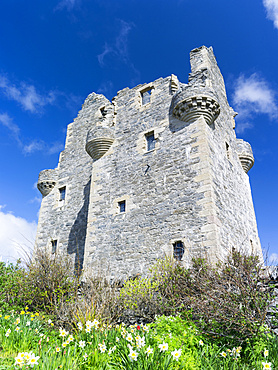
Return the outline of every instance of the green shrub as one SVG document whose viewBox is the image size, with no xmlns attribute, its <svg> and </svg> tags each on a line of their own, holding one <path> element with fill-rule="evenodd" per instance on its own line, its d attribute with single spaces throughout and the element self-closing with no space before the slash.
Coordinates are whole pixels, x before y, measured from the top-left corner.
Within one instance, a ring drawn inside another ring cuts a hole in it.
<svg viewBox="0 0 278 370">
<path fill-rule="evenodd" d="M 13 310 L 20 310 L 21 307 L 24 306 L 24 302 L 22 302 L 21 289 L 19 284 L 25 276 L 25 271 L 20 264 L 20 260 L 19 259 L 15 265 L 11 264 L 13 263 L 7 264 L 1 261 L 0 264 L 0 311 Z"/>
<path fill-rule="evenodd" d="M 71 261 L 67 258 L 53 257 L 43 250 L 38 250 L 33 257 L 28 260 L 25 267 L 18 261 L 16 265 L 10 264 L 0 263 L 0 287 L 1 291 L 0 306 L 1 310 L 12 309 L 17 311 L 22 307 L 29 306 L 30 310 L 35 311 L 42 311 L 48 314 L 55 315 L 58 319 L 63 319 L 66 314 L 68 303 L 74 300 L 76 296 L 79 278 L 74 275 Z"/>
<path fill-rule="evenodd" d="M 125 307 L 131 309 L 139 316 L 144 317 L 144 313 L 148 312 L 153 319 L 155 314 L 175 315 L 179 312 L 185 319 L 195 322 L 200 331 L 217 339 L 226 340 L 227 344 L 241 345 L 248 339 L 256 338 L 265 332 L 266 315 L 271 297 L 271 292 L 265 288 L 265 273 L 261 262 L 258 256 L 250 255 L 243 255 L 234 249 L 224 261 L 213 266 L 207 258 L 192 258 L 192 266 L 187 269 L 181 266 L 179 262 L 169 259 L 160 260 L 151 270 L 150 277 L 137 279 L 131 282 L 126 283 L 120 295 Z"/>
</svg>

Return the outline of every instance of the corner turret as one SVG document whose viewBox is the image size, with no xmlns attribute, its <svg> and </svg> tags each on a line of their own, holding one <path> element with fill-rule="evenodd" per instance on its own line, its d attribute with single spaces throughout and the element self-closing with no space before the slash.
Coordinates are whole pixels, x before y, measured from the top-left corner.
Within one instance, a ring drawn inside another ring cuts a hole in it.
<svg viewBox="0 0 278 370">
<path fill-rule="evenodd" d="M 47 196 L 53 189 L 55 187 L 57 178 L 57 174 L 55 169 L 47 169 L 49 170 L 44 170 L 40 172 L 37 185 L 38 190 L 40 191 L 43 197 Z"/>
<path fill-rule="evenodd" d="M 85 150 L 86 148 L 87 153 L 91 156 L 94 161 L 100 158 L 106 153 L 113 143 L 114 141 L 114 133 L 112 128 L 103 126 L 96 126 L 89 131 L 87 136 L 86 145 Z"/>
<path fill-rule="evenodd" d="M 254 163 L 254 158 L 251 146 L 250 144 L 242 139 L 237 139 L 237 153 L 243 169 L 245 172 L 246 173 L 253 167 Z"/>
</svg>

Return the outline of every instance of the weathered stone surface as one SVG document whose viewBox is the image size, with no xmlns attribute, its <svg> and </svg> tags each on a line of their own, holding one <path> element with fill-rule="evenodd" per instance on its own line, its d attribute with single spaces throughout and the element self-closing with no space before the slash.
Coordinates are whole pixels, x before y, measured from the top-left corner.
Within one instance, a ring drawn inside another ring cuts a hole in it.
<svg viewBox="0 0 278 370">
<path fill-rule="evenodd" d="M 96 274 L 99 270 L 110 275 L 112 280 L 146 273 L 148 268 L 158 258 L 166 255 L 173 256 L 173 247 L 180 241 L 184 248 L 182 263 L 188 265 L 192 256 L 207 254 L 213 262 L 222 257 L 233 247 L 261 252 L 248 175 L 244 172 L 238 152 L 238 143 L 234 130 L 234 112 L 227 102 L 224 81 L 216 62 L 212 48 L 201 47 L 192 51 L 190 57 L 192 70 L 188 84 L 181 83 L 174 75 L 132 88 L 119 91 L 112 103 L 103 96 L 93 93 L 89 95 L 77 117 L 68 127 L 65 150 L 61 153 L 57 170 L 56 186 L 42 200 L 36 243 L 37 249 L 46 246 L 51 248 L 51 240 L 58 240 L 57 254 L 69 253 L 73 256 L 76 266 L 84 267 L 88 273 Z M 200 104 L 189 106 L 190 115 L 180 109 L 188 104 L 187 99 L 193 102 L 195 98 Z M 65 200 L 59 200 L 62 187 L 66 187 Z"/>
</svg>

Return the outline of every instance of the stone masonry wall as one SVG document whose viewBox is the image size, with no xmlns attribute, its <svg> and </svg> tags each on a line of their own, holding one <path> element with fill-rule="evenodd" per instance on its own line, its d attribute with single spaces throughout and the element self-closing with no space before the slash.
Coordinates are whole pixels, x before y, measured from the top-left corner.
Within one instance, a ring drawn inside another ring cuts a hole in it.
<svg viewBox="0 0 278 370">
<path fill-rule="evenodd" d="M 158 257 L 173 256 L 173 244 L 182 241 L 185 251 L 181 261 L 186 266 L 192 256 L 208 254 L 213 262 L 224 255 L 232 246 L 247 251 L 255 250 L 261 252 L 247 171 L 253 164 L 252 152 L 247 143 L 237 141 L 234 129 L 234 112 L 227 102 L 224 82 L 211 48 L 202 47 L 191 51 L 191 72 L 188 84 L 180 83 L 174 75 L 118 92 L 117 96 L 110 102 L 102 95 L 90 94 L 74 122 L 68 126 L 65 150 L 61 154 L 56 171 L 44 171 L 40 174 L 38 186 L 44 195 L 41 208 L 36 246 L 51 248 L 51 240 L 57 240 L 57 254 L 67 253 L 72 256 L 76 266 L 84 267 L 87 274 L 108 274 L 111 279 L 125 278 L 139 274 L 145 274 Z M 66 200 L 59 200 L 60 189 L 66 185 Z M 148 151 L 147 142 L 150 133 L 154 137 L 153 147 Z M 120 204 L 125 200 L 125 210 L 121 213 Z M 241 151 L 239 156 L 237 151 L 240 143 Z"/>
</svg>

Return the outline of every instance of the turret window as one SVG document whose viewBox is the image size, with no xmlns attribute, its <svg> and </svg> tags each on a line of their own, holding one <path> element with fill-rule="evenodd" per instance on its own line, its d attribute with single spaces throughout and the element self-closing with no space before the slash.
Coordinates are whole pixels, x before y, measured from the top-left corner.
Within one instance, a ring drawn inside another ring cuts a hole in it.
<svg viewBox="0 0 278 370">
<path fill-rule="evenodd" d="M 176 260 L 181 261 L 184 254 L 184 246 L 182 241 L 178 241 L 173 244 L 173 256 Z"/>
<path fill-rule="evenodd" d="M 154 131 L 150 132 L 146 134 L 145 135 L 147 146 L 147 151 L 149 151 L 155 149 L 155 142 Z"/>
<path fill-rule="evenodd" d="M 148 88 L 148 89 L 141 92 L 142 104 L 143 105 L 144 105 L 150 102 L 151 98 L 152 88 Z"/>
<path fill-rule="evenodd" d="M 66 187 L 65 186 L 61 188 L 59 188 L 59 191 L 60 195 L 59 200 L 61 201 L 65 200 L 66 191 Z"/>
</svg>

